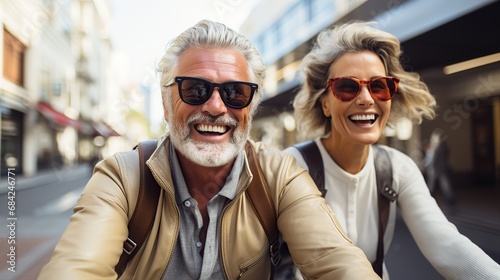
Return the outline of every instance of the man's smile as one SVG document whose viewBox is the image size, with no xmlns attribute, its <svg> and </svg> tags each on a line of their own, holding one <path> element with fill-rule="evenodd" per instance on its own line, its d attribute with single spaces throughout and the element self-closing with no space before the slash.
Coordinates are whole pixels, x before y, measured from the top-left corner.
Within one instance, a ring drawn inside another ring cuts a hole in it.
<svg viewBox="0 0 500 280">
<path fill-rule="evenodd" d="M 199 132 L 203 134 L 208 133 L 223 134 L 227 132 L 230 128 L 228 126 L 220 125 L 199 124 L 198 124 L 196 126 L 195 124 L 195 129 Z"/>
</svg>

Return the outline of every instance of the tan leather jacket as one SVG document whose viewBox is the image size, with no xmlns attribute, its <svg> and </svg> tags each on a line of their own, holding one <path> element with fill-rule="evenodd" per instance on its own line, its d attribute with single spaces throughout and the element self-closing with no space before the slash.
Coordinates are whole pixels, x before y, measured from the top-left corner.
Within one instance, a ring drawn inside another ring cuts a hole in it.
<svg viewBox="0 0 500 280">
<path fill-rule="evenodd" d="M 127 225 L 136 203 L 139 183 L 139 163 L 137 150 L 117 154 L 100 163 L 77 204 L 70 222 L 56 248 L 52 259 L 42 270 L 39 279 L 60 280 L 116 279 L 114 268 L 122 251 L 122 245 L 128 234 Z M 278 214 L 278 227 L 292 254 L 296 264 L 307 279 L 379 279 L 361 250 L 352 245 L 306 171 L 296 165 L 293 157 L 275 150 L 263 149 L 261 144 L 254 143 L 265 178 L 269 184 Z M 226 279 L 269 279 L 270 263 L 268 239 L 248 201 L 245 190 L 253 178 L 246 159 L 236 197 L 224 210 L 221 223 L 220 256 Z M 150 235 L 129 265 L 120 279 L 161 279 L 167 267 L 177 240 L 179 229 L 179 211 L 176 204 L 169 163 L 168 137 L 159 141 L 159 145 L 147 163 L 162 189 L 158 205 L 155 222 Z"/>
</svg>

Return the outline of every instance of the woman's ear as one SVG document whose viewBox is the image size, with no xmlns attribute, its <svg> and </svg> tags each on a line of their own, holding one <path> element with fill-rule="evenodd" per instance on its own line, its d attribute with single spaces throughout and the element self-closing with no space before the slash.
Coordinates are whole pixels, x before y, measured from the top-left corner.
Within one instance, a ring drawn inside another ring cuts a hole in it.
<svg viewBox="0 0 500 280">
<path fill-rule="evenodd" d="M 326 95 L 322 95 L 320 98 L 321 105 L 323 112 L 323 113 L 327 118 L 331 117 L 331 111 L 329 107 L 331 106 L 329 100 L 328 96 Z"/>
</svg>

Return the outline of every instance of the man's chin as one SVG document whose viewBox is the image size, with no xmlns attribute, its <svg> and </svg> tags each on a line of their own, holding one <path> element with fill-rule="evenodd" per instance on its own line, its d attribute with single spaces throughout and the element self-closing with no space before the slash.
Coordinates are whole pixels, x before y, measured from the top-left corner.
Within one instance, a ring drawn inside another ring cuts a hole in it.
<svg viewBox="0 0 500 280">
<path fill-rule="evenodd" d="M 234 144 L 226 143 L 222 144 L 206 143 L 181 143 L 182 148 L 181 146 L 178 150 L 191 161 L 199 165 L 207 167 L 219 167 L 227 164 L 236 158 L 238 153 L 237 148 Z"/>
</svg>

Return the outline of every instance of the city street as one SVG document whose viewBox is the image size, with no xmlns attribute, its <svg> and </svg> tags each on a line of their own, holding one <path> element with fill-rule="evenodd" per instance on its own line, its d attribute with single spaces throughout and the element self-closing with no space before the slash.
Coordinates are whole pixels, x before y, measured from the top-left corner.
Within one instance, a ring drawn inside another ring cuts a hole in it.
<svg viewBox="0 0 500 280">
<path fill-rule="evenodd" d="M 43 265 L 48 261 L 57 242 L 68 222 L 74 206 L 90 175 L 90 170 L 85 166 L 73 169 L 59 169 L 55 168 L 49 172 L 32 180 L 17 180 L 15 196 L 15 216 L 18 220 L 8 220 L 6 215 L 8 208 L 8 194 L 2 192 L 0 196 L 0 220 L 5 223 L 0 228 L 0 280 L 29 280 L 36 279 Z M 15 222 L 15 227 L 12 231 L 8 226 L 10 222 Z M 10 246 L 15 246 L 15 255 L 11 254 Z M 15 240 L 15 244 L 8 244 L 9 237 Z M 3 192 L 5 183 L 1 182 Z"/>
<path fill-rule="evenodd" d="M 394 238 L 386 258 L 386 264 L 392 280 L 420 280 L 424 279 L 429 280 L 440 280 L 444 279 L 430 264 L 421 253 L 404 223 L 402 219 L 398 216 Z M 473 225 L 467 221 L 459 221 L 459 218 L 449 218 L 458 228 L 461 233 L 465 235 L 485 251 L 491 257 L 498 263 L 500 260 L 500 230 L 495 230 L 477 225 Z"/>
<path fill-rule="evenodd" d="M 8 224 L 14 221 L 7 218 L 8 208 L 8 196 L 6 192 L 6 182 L 1 182 L 0 207 L 2 208 L 0 217 L 6 225 L 0 227 L 0 280 L 32 280 L 36 279 L 42 267 L 49 259 L 54 247 L 68 222 L 74 205 L 78 198 L 90 175 L 90 169 L 86 166 L 81 166 L 76 168 L 54 169 L 35 178 L 25 179 L 16 181 L 15 213 L 17 218 L 12 232 Z M 489 254 L 495 261 L 500 262 L 500 230 L 498 205 L 493 205 L 496 195 L 492 195 L 490 190 L 474 191 L 472 195 L 465 191 L 458 189 L 457 194 L 459 200 L 454 211 L 444 208 L 449 217 L 457 225 L 458 229 Z M 418 249 L 402 220 L 398 220 L 394 240 L 386 257 L 386 261 L 392 280 L 443 279 L 425 259 Z M 15 240 L 15 272 L 10 271 L 10 245 L 8 241 L 12 235 Z"/>
</svg>

